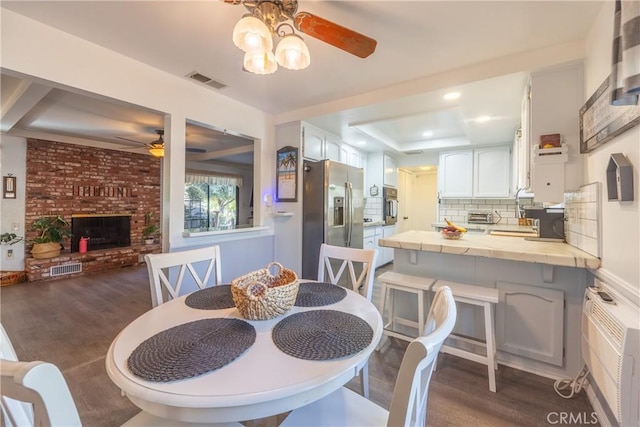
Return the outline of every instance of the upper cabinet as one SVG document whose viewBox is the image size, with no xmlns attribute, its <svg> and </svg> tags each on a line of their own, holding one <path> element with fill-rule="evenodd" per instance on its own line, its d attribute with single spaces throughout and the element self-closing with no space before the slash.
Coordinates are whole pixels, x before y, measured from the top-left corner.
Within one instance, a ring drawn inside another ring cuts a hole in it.
<svg viewBox="0 0 640 427">
<path fill-rule="evenodd" d="M 459 151 L 441 152 L 440 156 L 438 172 L 438 184 L 440 196 L 446 198 L 459 198 L 472 197 L 473 193 L 473 150 L 457 150 Z"/>
<path fill-rule="evenodd" d="M 498 198 L 509 197 L 511 192 L 510 179 L 511 174 L 510 161 L 510 147 L 492 147 L 474 150 L 473 191 L 473 196 L 480 198 Z"/>
<path fill-rule="evenodd" d="M 369 190 L 375 185 L 379 191 L 378 195 L 382 196 L 382 187 L 385 186 L 397 187 L 397 164 L 394 158 L 383 152 L 376 152 L 374 153 L 369 153 L 367 157 L 366 178 L 366 184 L 367 190 L 366 194 L 370 195 Z"/>
<path fill-rule="evenodd" d="M 397 165 L 395 159 L 384 153 L 383 159 L 384 167 L 383 184 L 384 186 L 397 187 Z"/>
<path fill-rule="evenodd" d="M 511 196 L 510 146 L 500 146 L 498 147 L 489 147 L 472 150 L 461 150 L 441 152 L 438 173 L 438 182 L 440 197 L 447 198 L 503 198 Z"/>
<path fill-rule="evenodd" d="M 348 165 L 360 168 L 364 168 L 366 164 L 366 156 L 361 152 L 352 146 L 348 144 L 343 143 L 341 146 L 340 155 L 340 161 Z"/>
<path fill-rule="evenodd" d="M 327 159 L 329 160 L 340 161 L 341 147 L 341 143 L 338 137 L 314 126 L 307 123 L 302 123 L 302 157 L 309 160 L 318 161 Z"/>
</svg>

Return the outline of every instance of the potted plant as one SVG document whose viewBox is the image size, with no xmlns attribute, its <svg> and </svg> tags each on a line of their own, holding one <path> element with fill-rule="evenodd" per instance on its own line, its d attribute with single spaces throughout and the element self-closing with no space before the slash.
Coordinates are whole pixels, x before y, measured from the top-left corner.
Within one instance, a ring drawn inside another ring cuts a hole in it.
<svg viewBox="0 0 640 427">
<path fill-rule="evenodd" d="M 66 238 L 72 237 L 72 235 L 69 222 L 65 220 L 61 215 L 56 216 L 42 217 L 34 221 L 32 225 L 33 229 L 38 231 L 39 235 L 34 240 L 34 244 L 32 250 L 33 257 L 37 259 L 52 258 L 59 256 L 62 247 L 61 242 Z"/>
<path fill-rule="evenodd" d="M 142 233 L 144 237 L 144 243 L 148 245 L 154 243 L 156 238 L 158 234 L 159 229 L 158 225 L 154 224 L 148 224 L 143 228 Z"/>
</svg>

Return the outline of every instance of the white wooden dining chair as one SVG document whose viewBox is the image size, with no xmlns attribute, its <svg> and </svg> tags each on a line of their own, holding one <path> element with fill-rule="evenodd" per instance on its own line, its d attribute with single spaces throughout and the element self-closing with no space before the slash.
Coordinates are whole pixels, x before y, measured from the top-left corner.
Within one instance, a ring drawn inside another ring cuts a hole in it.
<svg viewBox="0 0 640 427">
<path fill-rule="evenodd" d="M 344 387 L 315 402 L 292 411 L 279 427 L 357 426 L 422 427 L 426 426 L 428 389 L 436 358 L 444 341 L 454 328 L 456 320 L 456 307 L 450 288 L 442 287 L 436 294 L 427 318 L 424 336 L 420 336 L 410 343 L 403 357 L 396 382 L 389 411 L 356 393 Z"/>
<path fill-rule="evenodd" d="M 335 246 L 322 243 L 320 251 L 318 270 L 318 282 L 329 282 L 335 285 L 343 282 L 356 292 L 358 292 L 371 302 L 377 255 L 376 249 L 363 249 Z M 359 372 L 360 378 L 361 392 L 364 397 L 369 398 L 368 361 Z M 356 266 L 361 266 L 362 269 L 358 275 L 356 272 Z"/>
<path fill-rule="evenodd" d="M 329 282 L 333 284 L 338 284 L 341 280 L 345 282 L 355 291 L 366 297 L 370 302 L 372 293 L 377 255 L 376 249 L 363 249 L 335 246 L 322 243 L 320 251 L 318 270 L 318 282 Z M 356 267 L 361 265 L 362 269 L 358 275 L 356 272 Z"/>
<path fill-rule="evenodd" d="M 0 381 L 2 421 L 0 425 L 10 427 L 36 426 L 41 427 L 54 426 L 63 426 L 67 427 L 81 426 L 81 421 L 74 401 L 66 381 L 58 367 L 50 363 L 38 361 L 31 362 L 19 361 L 4 327 L 0 324 Z M 195 424 L 158 417 L 147 412 L 141 411 L 122 425 L 128 427 L 138 426 L 144 427 L 245 427 L 241 424 L 236 422 L 203 424 L 199 423 Z"/>
<path fill-rule="evenodd" d="M 193 282 L 201 290 L 207 286 L 220 284 L 221 280 L 220 251 L 218 246 L 167 253 L 145 255 L 151 291 L 152 306 L 155 307 L 171 299 L 178 297 L 185 286 L 193 286 Z"/>
</svg>

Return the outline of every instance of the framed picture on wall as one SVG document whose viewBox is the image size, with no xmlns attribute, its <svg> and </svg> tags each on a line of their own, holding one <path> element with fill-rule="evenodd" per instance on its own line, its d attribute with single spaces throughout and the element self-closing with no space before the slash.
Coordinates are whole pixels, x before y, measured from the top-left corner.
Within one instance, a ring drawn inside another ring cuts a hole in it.
<svg viewBox="0 0 640 427">
<path fill-rule="evenodd" d="M 3 198 L 8 199 L 16 199 L 16 187 L 17 181 L 15 176 L 9 175 L 3 177 Z"/>
<path fill-rule="evenodd" d="M 610 78 L 607 78 L 579 111 L 580 125 L 580 153 L 587 153 L 604 144 L 627 130 L 632 128 L 640 123 L 640 106 L 615 106 L 610 104 L 611 96 Z"/>
<path fill-rule="evenodd" d="M 276 201 L 281 202 L 297 202 L 297 191 L 298 149 L 295 147 L 288 146 L 282 148 L 277 151 L 276 178 Z"/>
</svg>

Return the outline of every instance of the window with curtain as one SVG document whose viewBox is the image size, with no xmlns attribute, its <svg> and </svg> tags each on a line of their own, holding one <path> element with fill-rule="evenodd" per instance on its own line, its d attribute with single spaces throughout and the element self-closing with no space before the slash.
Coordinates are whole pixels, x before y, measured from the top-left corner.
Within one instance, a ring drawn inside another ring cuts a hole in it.
<svg viewBox="0 0 640 427">
<path fill-rule="evenodd" d="M 185 177 L 184 209 L 185 209 L 184 229 L 188 230 L 197 229 L 233 229 L 239 224 L 239 190 L 242 185 L 242 177 L 238 175 L 204 171 L 187 171 Z"/>
</svg>

